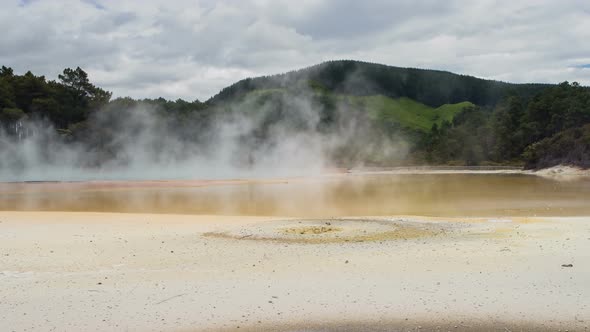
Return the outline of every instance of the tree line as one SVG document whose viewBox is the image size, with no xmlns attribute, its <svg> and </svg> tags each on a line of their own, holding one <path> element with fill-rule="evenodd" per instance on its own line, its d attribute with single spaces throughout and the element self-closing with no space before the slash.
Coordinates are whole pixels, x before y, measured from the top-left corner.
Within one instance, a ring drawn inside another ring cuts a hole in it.
<svg viewBox="0 0 590 332">
<path fill-rule="evenodd" d="M 117 115 L 121 109 L 151 108 L 175 130 L 188 140 L 204 140 L 201 134 L 211 129 L 214 119 L 223 113 L 238 112 L 245 96 L 257 91 L 286 91 L 290 94 L 309 98 L 320 119 L 317 130 L 327 132 L 353 118 L 356 123 L 391 137 L 405 137 L 410 144 L 410 155 L 401 163 L 474 165 L 489 164 L 517 164 L 531 168 L 546 167 L 562 163 L 590 167 L 590 89 L 575 83 L 564 82 L 558 85 L 516 84 L 477 79 L 473 77 L 438 71 L 393 67 L 353 61 L 332 61 L 305 69 L 278 75 L 243 80 L 226 88 L 206 102 L 184 100 L 112 98 L 112 93 L 95 86 L 81 68 L 65 69 L 55 81 L 28 72 L 18 76 L 10 67 L 0 67 L 0 124 L 4 132 L 14 136 L 18 130 L 16 124 L 37 119 L 48 121 L 59 133 L 64 141 L 82 143 L 94 149 L 113 150 L 102 142 L 115 131 L 127 130 Z M 337 97 L 343 95 L 361 96 L 382 95 L 394 98 L 406 97 L 434 107 L 449 103 L 469 101 L 477 106 L 466 108 L 449 121 L 434 125 L 429 132 L 415 132 L 396 125 L 377 123 L 365 115 L 368 110 L 344 102 Z M 254 108 L 265 108 L 268 114 L 249 139 L 263 140 L 268 129 L 275 123 L 287 121 L 302 123 L 297 114 L 298 108 L 271 94 L 261 94 L 254 102 Z M 338 163 L 347 164 L 346 158 L 338 158 Z M 345 146 L 340 155 L 358 154 L 345 151 Z"/>
<path fill-rule="evenodd" d="M 446 122 L 440 127 L 435 125 L 427 137 L 424 146 L 427 161 L 434 163 L 462 163 L 472 165 L 484 163 L 504 163 L 523 164 L 528 168 L 550 167 L 561 163 L 586 167 L 590 167 L 590 93 L 590 89 L 581 86 L 577 83 L 564 82 L 558 85 L 547 88 L 528 100 L 518 95 L 508 96 L 493 107 L 469 107 L 454 118 L 452 122 Z"/>
</svg>

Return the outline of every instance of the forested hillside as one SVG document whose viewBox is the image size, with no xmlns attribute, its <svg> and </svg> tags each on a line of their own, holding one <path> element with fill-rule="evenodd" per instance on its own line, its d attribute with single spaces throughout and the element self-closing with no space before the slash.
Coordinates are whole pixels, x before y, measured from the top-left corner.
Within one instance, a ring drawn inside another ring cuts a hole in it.
<svg viewBox="0 0 590 332">
<path fill-rule="evenodd" d="M 254 150 L 278 144 L 302 133 L 326 143 L 325 153 L 337 166 L 368 165 L 436 164 L 476 165 L 485 164 L 515 164 L 533 168 L 565 163 L 588 167 L 588 153 L 590 149 L 590 90 L 575 83 L 564 82 L 558 85 L 504 83 L 439 71 L 396 67 L 352 61 L 332 61 L 301 70 L 278 75 L 243 80 L 226 88 L 206 102 L 177 100 L 117 98 L 111 101 L 111 93 L 95 86 L 81 68 L 66 69 L 56 82 L 28 72 L 20 76 L 4 65 L 0 70 L 0 125 L 5 134 L 0 136 L 0 148 L 8 149 L 34 133 L 30 122 L 49 124 L 63 143 L 79 146 L 93 153 L 87 165 L 95 166 L 120 156 L 125 144 L 119 138 L 122 133 L 136 140 L 142 140 L 141 128 L 158 128 L 158 133 L 171 133 L 193 146 L 205 147 L 221 132 L 233 131 L 241 145 L 235 159 L 246 163 L 250 161 Z M 166 151 L 166 137 L 149 141 L 150 148 Z M 199 149 L 180 149 L 173 154 L 198 153 Z M 137 117 L 149 113 L 151 117 Z"/>
<path fill-rule="evenodd" d="M 396 67 L 356 61 L 345 60 L 327 62 L 301 70 L 271 76 L 246 79 L 236 83 L 224 89 L 208 102 L 215 104 L 230 100 L 246 92 L 259 89 L 292 88 L 310 82 L 332 93 L 357 96 L 366 96 L 381 95 L 393 98 L 405 97 L 433 107 L 467 101 L 471 102 L 477 105 L 494 105 L 508 94 L 515 93 L 527 98 L 537 93 L 548 85 L 540 84 L 512 84 L 503 82 L 481 79 L 471 76 L 459 75 L 444 71 Z"/>
<path fill-rule="evenodd" d="M 528 101 L 517 94 L 504 99 L 493 108 L 483 107 L 469 108 L 441 127 L 434 127 L 429 137 L 430 141 L 426 150 L 433 163 L 446 163 L 452 161 L 457 161 L 473 164 L 484 162 L 525 162 L 527 168 L 550 167 L 561 163 L 588 167 L 587 154 L 590 147 L 586 124 L 590 123 L 590 89 L 580 86 L 576 83 L 570 84 L 566 82 L 546 89 Z M 561 154 L 555 154 L 555 149 L 561 150 Z M 547 140 L 557 134 L 558 138 Z M 585 134 L 586 139 L 578 139 Z"/>
</svg>

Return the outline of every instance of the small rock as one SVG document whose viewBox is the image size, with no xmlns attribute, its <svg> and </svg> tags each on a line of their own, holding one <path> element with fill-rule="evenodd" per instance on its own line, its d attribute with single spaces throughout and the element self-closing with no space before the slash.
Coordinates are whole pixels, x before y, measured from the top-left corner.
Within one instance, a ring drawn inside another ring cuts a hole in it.
<svg viewBox="0 0 590 332">
<path fill-rule="evenodd" d="M 347 260 L 346 259 L 345 264 L 348 264 L 350 262 Z"/>
</svg>

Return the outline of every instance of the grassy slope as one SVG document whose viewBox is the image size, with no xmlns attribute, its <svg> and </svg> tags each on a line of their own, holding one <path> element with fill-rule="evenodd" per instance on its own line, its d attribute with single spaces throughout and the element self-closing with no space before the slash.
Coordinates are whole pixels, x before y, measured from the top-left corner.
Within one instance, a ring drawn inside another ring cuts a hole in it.
<svg viewBox="0 0 590 332">
<path fill-rule="evenodd" d="M 370 117 L 376 121 L 384 121 L 394 123 L 406 128 L 419 131 L 426 132 L 430 131 L 434 123 L 440 125 L 445 121 L 452 121 L 455 115 L 462 111 L 465 107 L 474 106 L 471 102 L 464 102 L 453 104 L 446 104 L 436 108 L 425 105 L 409 98 L 399 98 L 395 99 L 381 95 L 357 97 L 359 96 L 338 95 L 337 99 L 347 99 L 351 104 L 366 108 L 369 112 Z M 279 93 L 286 93 L 286 89 L 257 89 L 246 94 L 249 97 L 259 98 Z"/>
<path fill-rule="evenodd" d="M 455 115 L 468 106 L 474 106 L 469 102 L 465 102 L 454 104 L 446 104 L 437 108 L 433 108 L 408 98 L 402 98 L 394 99 L 379 95 L 378 96 L 358 97 L 352 97 L 356 102 L 365 104 L 370 113 L 370 116 L 377 121 L 383 121 L 395 123 L 407 128 L 425 132 L 430 131 L 434 123 L 440 125 L 444 121 L 451 121 Z"/>
</svg>

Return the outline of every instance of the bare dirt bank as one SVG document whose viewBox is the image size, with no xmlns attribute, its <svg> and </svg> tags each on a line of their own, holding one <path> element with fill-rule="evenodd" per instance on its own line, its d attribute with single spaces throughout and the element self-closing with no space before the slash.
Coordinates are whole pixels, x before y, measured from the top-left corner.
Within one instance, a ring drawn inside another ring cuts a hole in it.
<svg viewBox="0 0 590 332">
<path fill-rule="evenodd" d="M 1 265 L 0 270 L 0 330 L 171 331 L 232 330 L 315 330 L 328 331 L 360 329 L 378 331 L 424 327 L 425 331 L 451 327 L 455 330 L 587 330 L 590 323 L 590 264 L 590 218 L 458 218 L 376 217 L 306 220 L 260 217 L 236 217 L 147 214 L 37 212 L 0 212 Z M 398 236 L 379 236 L 390 231 L 388 221 L 395 231 L 407 225 L 427 231 Z M 307 229 L 327 223 L 331 232 L 292 232 L 288 229 Z M 204 235 L 211 232 L 231 236 L 213 237 Z M 291 241 L 289 237 L 298 237 L 315 241 Z"/>
</svg>

